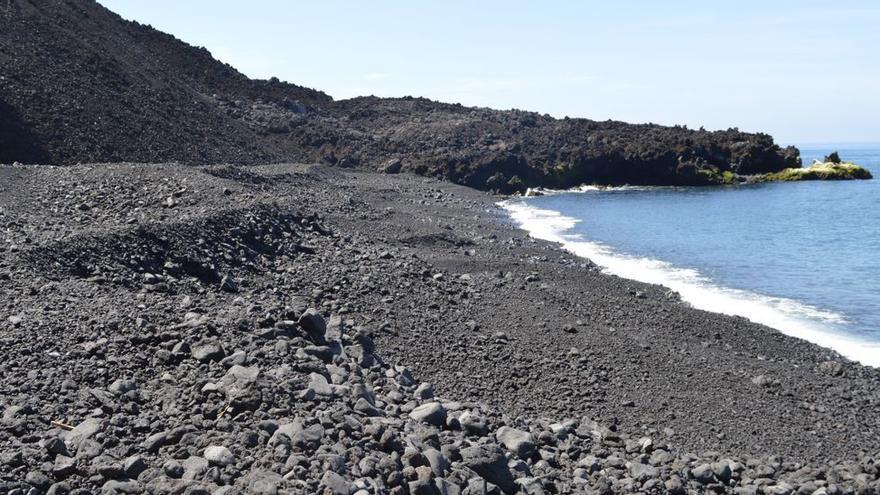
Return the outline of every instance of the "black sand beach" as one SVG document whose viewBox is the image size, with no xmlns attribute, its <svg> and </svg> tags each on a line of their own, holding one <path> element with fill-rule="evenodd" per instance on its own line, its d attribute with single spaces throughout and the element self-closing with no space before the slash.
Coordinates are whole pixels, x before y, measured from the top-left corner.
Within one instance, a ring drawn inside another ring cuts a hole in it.
<svg viewBox="0 0 880 495">
<path fill-rule="evenodd" d="M 196 485 L 212 491 L 228 483 L 249 494 L 260 479 L 290 492 L 354 493 L 363 478 L 382 480 L 366 492 L 422 493 L 419 483 L 468 489 L 475 475 L 513 492 L 513 478 L 533 479 L 546 492 L 703 490 L 776 493 L 875 490 L 877 470 L 870 452 L 878 452 L 879 371 L 846 361 L 828 350 L 744 320 L 690 309 L 664 289 L 601 274 L 590 264 L 515 230 L 494 204 L 502 198 L 440 181 L 412 176 L 353 172 L 313 165 L 276 165 L 255 167 L 104 164 L 61 168 L 40 166 L 0 166 L 2 333 L 0 492 L 27 493 L 27 487 L 103 488 L 107 493 L 179 493 Z M 386 464 L 382 476 L 371 476 L 357 463 L 371 456 Z M 229 448 L 234 461 L 204 460 L 209 445 Z M 276 432 L 290 422 L 293 445 L 279 449 Z M 446 468 L 424 459 L 428 450 L 444 454 Z M 510 477 L 481 470 L 493 462 L 511 472 Z M 512 434 L 505 425 L 524 435 L 524 443 L 503 443 Z M 411 413 L 416 406 L 429 409 L 428 419 Z"/>
</svg>

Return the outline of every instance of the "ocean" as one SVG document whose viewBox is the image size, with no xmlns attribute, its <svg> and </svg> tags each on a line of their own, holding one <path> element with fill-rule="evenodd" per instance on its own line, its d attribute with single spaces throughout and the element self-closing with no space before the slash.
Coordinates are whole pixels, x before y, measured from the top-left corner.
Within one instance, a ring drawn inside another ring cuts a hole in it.
<svg viewBox="0 0 880 495">
<path fill-rule="evenodd" d="M 664 285 L 678 292 L 686 302 L 699 309 L 741 316 L 834 350 L 851 359 L 873 366 L 880 366 L 880 144 L 799 145 L 806 165 L 837 149 L 843 159 L 869 168 L 876 179 L 865 181 L 775 183 L 710 187 L 626 187 L 610 189 L 586 188 L 531 198 L 518 198 L 502 203 L 514 221 L 535 237 L 560 243 L 573 253 L 590 259 L 609 273 L 640 281 Z"/>
</svg>

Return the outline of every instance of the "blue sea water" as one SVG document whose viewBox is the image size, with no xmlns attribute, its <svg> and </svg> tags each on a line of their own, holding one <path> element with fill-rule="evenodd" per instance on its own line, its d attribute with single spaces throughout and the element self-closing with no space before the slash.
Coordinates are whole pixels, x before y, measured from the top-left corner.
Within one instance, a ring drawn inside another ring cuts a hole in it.
<svg viewBox="0 0 880 495">
<path fill-rule="evenodd" d="M 739 315 L 835 350 L 849 358 L 880 367 L 880 144 L 868 145 L 840 144 L 800 146 L 805 165 L 837 149 L 843 159 L 869 168 L 876 179 L 867 181 L 823 181 L 691 188 L 638 188 L 590 189 L 508 201 L 504 205 L 516 221 L 536 237 L 563 243 L 570 251 L 591 259 L 611 274 L 668 286 L 682 295 L 683 300 L 700 309 Z"/>
</svg>

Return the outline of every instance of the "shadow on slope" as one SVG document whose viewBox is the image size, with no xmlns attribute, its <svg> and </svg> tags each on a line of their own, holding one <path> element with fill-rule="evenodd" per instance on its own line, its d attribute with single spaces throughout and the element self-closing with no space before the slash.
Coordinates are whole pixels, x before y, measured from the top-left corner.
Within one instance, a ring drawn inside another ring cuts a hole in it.
<svg viewBox="0 0 880 495">
<path fill-rule="evenodd" d="M 26 163 L 47 163 L 51 161 L 49 155 L 43 147 L 39 138 L 24 121 L 16 109 L 0 98 L 0 163 L 12 163 L 16 161 Z"/>
</svg>

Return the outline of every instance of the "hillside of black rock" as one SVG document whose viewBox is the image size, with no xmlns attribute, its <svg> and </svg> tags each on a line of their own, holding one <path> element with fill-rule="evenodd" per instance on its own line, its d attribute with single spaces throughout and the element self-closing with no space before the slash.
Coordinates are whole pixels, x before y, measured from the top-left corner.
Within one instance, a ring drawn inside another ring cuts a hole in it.
<svg viewBox="0 0 880 495">
<path fill-rule="evenodd" d="M 309 165 L 276 165 L 256 167 L 106 164 L 83 166 L 0 166 L 0 494 L 167 494 L 440 495 L 684 493 L 847 495 L 879 493 L 880 373 L 814 345 L 738 318 L 694 310 L 659 288 L 601 274 L 594 266 L 495 219 L 491 195 L 444 182 L 408 175 L 388 176 Z"/>
<path fill-rule="evenodd" d="M 210 56 L 206 49 L 196 48 L 147 26 L 125 20 L 91 0 L 12 0 L 0 8 L 0 163 L 154 162 L 175 161 L 191 164 L 228 163 L 251 164 L 293 160 L 375 170 L 391 162 L 392 168 L 442 178 L 473 187 L 508 192 L 534 186 L 562 188 L 587 183 L 618 184 L 705 184 L 729 170 L 741 174 L 769 172 L 800 165 L 798 149 L 778 147 L 770 136 L 730 130 L 713 132 L 676 127 L 581 119 L 557 119 L 527 111 L 503 111 L 441 103 L 419 98 L 358 98 L 336 102 L 325 93 L 282 82 L 252 80 Z"/>
</svg>

